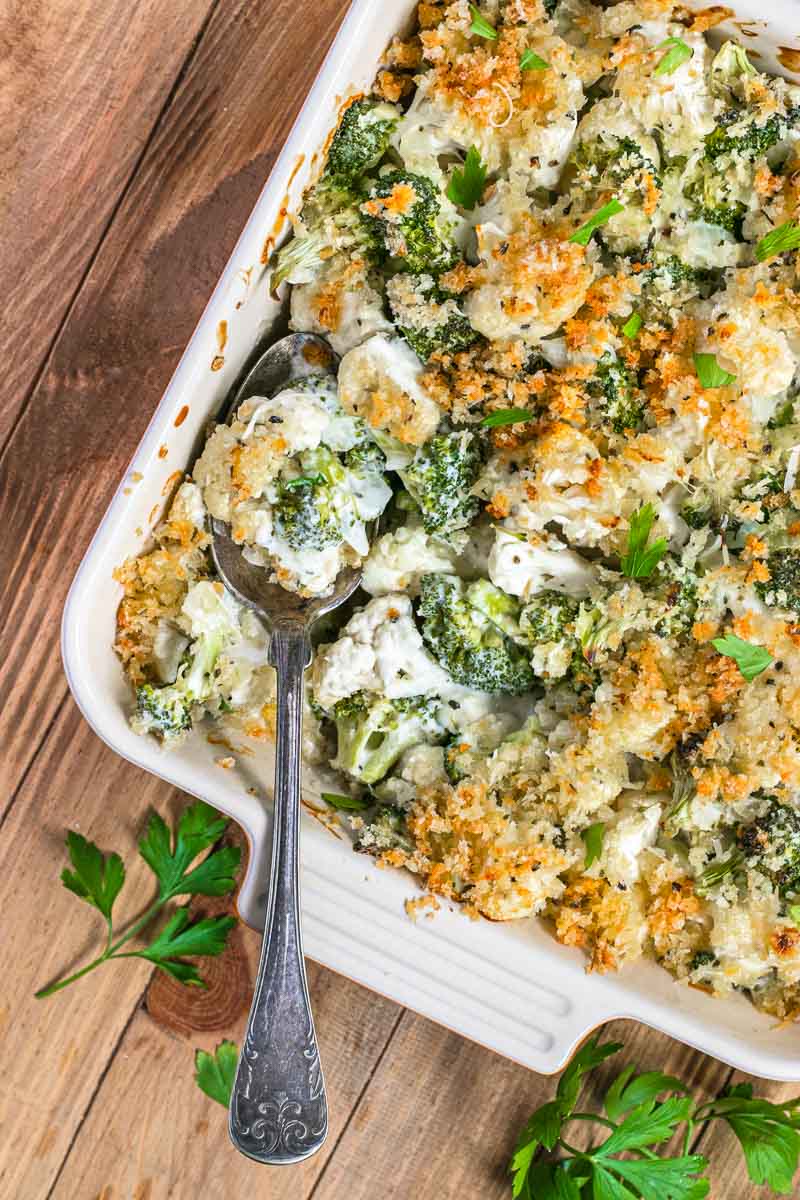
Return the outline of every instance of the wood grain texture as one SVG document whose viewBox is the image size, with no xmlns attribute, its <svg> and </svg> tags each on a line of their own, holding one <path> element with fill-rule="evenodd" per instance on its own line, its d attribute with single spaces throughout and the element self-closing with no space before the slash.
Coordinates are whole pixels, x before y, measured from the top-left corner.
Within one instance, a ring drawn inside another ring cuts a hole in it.
<svg viewBox="0 0 800 1200">
<path fill-rule="evenodd" d="M 3 939 L 0 943 L 2 1018 L 0 1025 L 0 1125 L 3 1129 L 0 1195 L 32 1199 L 46 1194 L 121 1034 L 139 1003 L 151 972 L 148 964 L 134 960 L 108 964 L 65 991 L 40 1002 L 32 997 L 36 989 L 95 955 L 102 944 L 103 919 L 61 887 L 58 875 L 65 864 L 64 827 L 75 828 L 107 850 L 118 848 L 125 854 L 128 877 L 117 918 L 121 924 L 140 911 L 153 897 L 152 877 L 144 862 L 131 853 L 149 805 L 157 805 L 163 813 L 181 806 L 187 799 L 114 756 L 98 742 L 70 702 L 58 718 L 0 834 L 0 909 L 5 914 Z M 119 801 L 129 797 L 127 810 Z"/>
<path fill-rule="evenodd" d="M 211 8 L 212 0 L 158 0 L 52 3 L 48 0 L 5 0 L 0 6 L 0 246 L 0 294 L 3 298 L 3 319 L 0 323 L 0 357 L 4 364 L 4 386 L 0 412 L 0 443 L 2 447 L 87 268 L 172 87 Z"/>
<path fill-rule="evenodd" d="M 302 1200 L 310 1194 L 335 1149 L 353 1106 L 369 1082 L 375 1058 L 390 1037 L 402 1010 L 352 983 L 310 963 L 309 984 L 329 1093 L 333 1100 L 329 1135 L 320 1153 L 295 1169 L 265 1168 L 237 1154 L 229 1143 L 225 1109 L 202 1094 L 193 1081 L 193 1046 L 212 1046 L 221 1038 L 194 1038 L 190 1044 L 170 1037 L 140 1011 L 127 1030 L 53 1192 L 51 1200 L 75 1200 L 101 1196 L 106 1200 L 178 1200 L 227 1200 L 255 1195 L 273 1200 Z M 259 939 L 246 930 L 245 939 L 254 969 Z M 239 1042 L 243 1033 L 243 1018 L 227 1032 Z"/>
<path fill-rule="evenodd" d="M 99 519 L 152 413 L 250 211 L 347 5 L 345 0 L 319 0 L 312 21 L 297 22 L 291 0 L 264 6 L 256 0 L 228 0 L 217 9 L 159 126 L 56 345 L 51 360 L 0 461 L 0 529 L 4 530 L 0 565 L 0 661 L 6 665 L 0 685 L 0 813 L 15 789 L 66 691 L 57 652 L 58 624 L 68 584 Z"/>
<path fill-rule="evenodd" d="M 209 967 L 209 995 L 183 994 L 141 962 L 112 963 L 50 1001 L 34 1002 L 32 991 L 97 947 L 101 921 L 59 885 L 65 825 L 123 853 L 130 872 L 121 918 L 151 896 L 150 876 L 134 848 L 149 805 L 174 814 L 187 798 L 116 758 L 94 738 L 67 697 L 57 655 L 58 619 L 70 577 L 198 318 L 345 9 L 347 0 L 321 0 L 301 12 L 288 0 L 174 0 L 168 5 L 142 0 L 0 0 L 0 281 L 8 307 L 1 332 L 7 383 L 0 437 L 36 378 L 29 405 L 0 458 L 0 673 L 0 898 L 5 926 L 0 948 L 0 1200 L 224 1200 L 257 1194 L 271 1200 L 491 1200 L 509 1195 L 506 1166 L 518 1129 L 534 1107 L 553 1094 L 554 1084 L 318 967 L 310 967 L 311 989 L 329 1091 L 332 1131 L 322 1155 L 289 1173 L 257 1168 L 228 1145 L 225 1116 L 193 1083 L 193 1048 L 241 1036 L 247 990 L 258 952 L 257 937 L 240 929 L 228 955 Z M 618 1022 L 603 1032 L 626 1042 L 624 1058 L 681 1075 L 705 1097 L 729 1079 L 729 1069 L 644 1027 Z M 728 1132 L 716 1127 L 700 1143 L 712 1159 L 716 1196 L 755 1200 Z M 758 1094 L 778 1098 L 796 1089 L 757 1081 Z M 605 1079 L 600 1072 L 586 1098 L 591 1105 Z"/>
</svg>

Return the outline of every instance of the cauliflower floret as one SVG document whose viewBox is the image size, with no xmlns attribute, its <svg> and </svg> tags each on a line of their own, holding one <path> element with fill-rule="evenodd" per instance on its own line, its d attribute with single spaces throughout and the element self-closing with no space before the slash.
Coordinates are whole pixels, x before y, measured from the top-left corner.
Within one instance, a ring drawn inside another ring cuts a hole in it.
<svg viewBox="0 0 800 1200">
<path fill-rule="evenodd" d="M 326 709 L 357 691 L 375 691 L 390 699 L 440 693 L 452 686 L 449 677 L 428 653 L 414 621 L 410 598 L 399 593 L 375 598 L 347 622 L 338 641 L 319 650 L 313 665 L 313 689 L 316 702 Z"/>
<path fill-rule="evenodd" d="M 669 801 L 665 795 L 659 802 L 654 802 L 642 807 L 623 807 L 607 825 L 603 841 L 602 853 L 597 866 L 613 886 L 622 884 L 629 888 L 640 878 L 641 866 L 640 858 L 643 850 L 655 844 L 658 833 L 663 804 Z"/>
<path fill-rule="evenodd" d="M 645 129 L 660 130 L 667 155 L 674 156 L 689 153 L 703 136 L 711 132 L 715 122 L 715 101 L 710 85 L 710 68 L 713 52 L 701 33 L 691 33 L 681 25 L 672 25 L 660 19 L 644 23 L 638 33 L 641 48 L 639 53 L 630 53 L 618 69 L 615 87 L 616 94 L 636 111 Z M 692 56 L 671 72 L 659 75 L 655 73 L 655 68 L 667 50 L 660 45 L 670 36 L 677 36 L 692 50 Z"/>
<path fill-rule="evenodd" d="M 319 333 L 325 336 L 336 353 L 342 356 L 375 333 L 391 331 L 392 325 L 384 314 L 382 297 L 369 281 L 364 264 L 361 260 L 343 262 L 341 258 L 331 258 L 324 266 L 316 278 L 308 283 L 294 286 L 291 291 L 291 312 L 290 327 L 298 331 Z"/>
<path fill-rule="evenodd" d="M 187 481 L 182 483 L 175 495 L 170 509 L 169 518 L 170 522 L 181 521 L 186 521 L 196 528 L 203 529 L 205 525 L 206 512 L 201 489 L 196 483 Z"/>
<path fill-rule="evenodd" d="M 556 538 L 549 537 L 534 545 L 498 528 L 488 564 L 489 576 L 492 582 L 506 592 L 526 600 L 541 591 L 552 589 L 577 597 L 587 597 L 596 581 L 596 574 L 591 564 Z"/>
<path fill-rule="evenodd" d="M 796 368 L 796 360 L 785 332 L 768 327 L 762 307 L 748 292 L 752 287 L 745 278 L 738 278 L 730 287 L 703 306 L 700 312 L 701 332 L 697 345 L 697 352 L 716 354 L 718 364 L 735 377 L 735 383 L 748 400 L 756 420 L 765 421 L 771 416 L 779 395 L 791 384 Z M 738 272 L 739 277 L 751 272 Z"/>
<path fill-rule="evenodd" d="M 384 434 L 406 446 L 420 446 L 431 437 L 438 426 L 441 414 L 438 405 L 428 396 L 421 384 L 423 369 L 418 357 L 402 339 L 376 334 L 342 357 L 339 369 L 339 397 L 342 407 L 348 412 L 363 419 L 374 431 Z"/>
<path fill-rule="evenodd" d="M 490 339 L 521 337 L 525 342 L 533 343 L 556 331 L 583 303 L 595 273 L 593 264 L 594 250 L 554 237 L 542 236 L 527 222 L 522 230 L 508 236 L 498 227 L 486 225 L 477 229 L 480 266 L 477 270 L 477 286 L 466 297 L 465 312 L 473 327 Z"/>
<path fill-rule="evenodd" d="M 363 568 L 362 586 L 370 595 L 377 596 L 392 592 L 408 592 L 413 595 L 418 592 L 420 576 L 433 572 L 452 572 L 456 555 L 445 543 L 430 536 L 420 527 L 403 526 L 393 532 L 384 534 L 373 544 Z"/>
</svg>

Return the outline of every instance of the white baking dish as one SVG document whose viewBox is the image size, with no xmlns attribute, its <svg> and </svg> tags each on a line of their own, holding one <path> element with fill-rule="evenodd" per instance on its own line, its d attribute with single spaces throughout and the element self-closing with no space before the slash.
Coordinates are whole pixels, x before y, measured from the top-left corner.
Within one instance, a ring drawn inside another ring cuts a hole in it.
<svg viewBox="0 0 800 1200">
<path fill-rule="evenodd" d="M 612 1017 L 634 1017 L 750 1073 L 778 1079 L 800 1079 L 800 1027 L 779 1028 L 742 999 L 722 1002 L 678 984 L 660 967 L 645 963 L 614 976 L 587 975 L 581 953 L 559 946 L 535 919 L 506 925 L 471 921 L 446 907 L 432 920 L 408 921 L 402 902 L 417 890 L 409 876 L 380 869 L 306 813 L 301 847 L 305 949 L 312 958 L 542 1073 L 557 1071 L 586 1032 Z M 281 306 L 269 297 L 264 261 L 273 245 L 286 234 L 284 211 L 296 209 L 343 95 L 369 87 L 384 47 L 410 17 L 415 0 L 355 0 L 191 341 L 83 561 L 70 591 L 63 622 L 63 657 L 70 687 L 88 722 L 116 752 L 188 792 L 206 799 L 241 824 L 251 842 L 250 868 L 238 901 L 243 919 L 255 926 L 263 924 L 263 887 L 269 851 L 269 811 L 263 799 L 271 787 L 272 764 L 265 750 L 237 756 L 237 767 L 223 771 L 215 760 L 228 752 L 197 734 L 177 751 L 163 753 L 154 741 L 135 736 L 127 724 L 130 694 L 111 647 L 119 589 L 112 579 L 113 567 L 145 547 L 175 473 L 186 468 L 197 451 L 204 428 L 254 348 L 281 315 Z M 755 0 L 742 0 L 721 31 L 743 41 L 763 68 L 786 72 L 800 63 L 794 31 L 800 11 L 797 0 L 772 0 L 768 27 Z M 306 793 L 313 798 L 319 782 L 309 778 Z"/>
</svg>

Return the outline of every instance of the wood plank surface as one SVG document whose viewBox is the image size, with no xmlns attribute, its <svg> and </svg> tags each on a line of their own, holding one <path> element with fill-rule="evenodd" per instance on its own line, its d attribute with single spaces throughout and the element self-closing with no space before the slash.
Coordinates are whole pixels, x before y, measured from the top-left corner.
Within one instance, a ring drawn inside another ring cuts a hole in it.
<svg viewBox="0 0 800 1200">
<path fill-rule="evenodd" d="M 213 0 L 139 0 L 70 1 L 6 0 L 0 5 L 0 287 L 3 315 L 0 325 L 0 358 L 4 364 L 4 387 L 0 404 L 0 447 L 5 442 L 135 168 L 142 151 L 212 7 Z"/>
<path fill-rule="evenodd" d="M 152 139 L 57 342 L 47 368 L 0 461 L 0 528 L 4 533 L 0 561 L 0 662 L 6 664 L 0 684 L 0 809 L 9 802 L 66 691 L 58 657 L 58 622 L 69 582 L 230 253 L 346 7 L 346 0 L 318 0 L 312 21 L 297 22 L 292 0 L 263 5 L 254 0 L 229 0 L 218 6 Z"/>
<path fill-rule="evenodd" d="M 67 693 L 57 654 L 58 620 L 69 580 L 220 272 L 345 9 L 347 0 L 323 0 L 301 11 L 288 0 L 172 0 L 169 5 L 143 0 L 0 0 L 0 284 L 7 309 L 0 330 L 6 373 L 0 431 L 0 555 L 0 898 L 5 926 L 0 948 L 0 1200 L 232 1200 L 251 1195 L 290 1200 L 491 1200 L 510 1195 L 505 1168 L 518 1129 L 533 1108 L 553 1094 L 554 1081 L 534 1074 L 314 965 L 311 986 L 331 1102 L 331 1135 L 322 1154 L 292 1172 L 261 1169 L 237 1156 L 228 1143 L 224 1111 L 195 1088 L 193 1049 L 241 1036 L 246 994 L 257 957 L 257 937 L 242 928 L 231 956 L 210 967 L 209 996 L 177 996 L 142 962 L 113 963 L 48 1001 L 35 1002 L 32 991 L 97 947 L 101 921 L 59 885 L 65 825 L 121 852 L 130 870 L 121 917 L 138 911 L 151 895 L 152 882 L 134 847 L 149 805 L 174 814 L 187 798 L 112 755 L 84 725 Z M 732 1074 L 727 1068 L 642 1026 L 616 1022 L 604 1032 L 626 1042 L 625 1058 L 681 1075 L 703 1096 L 711 1096 Z M 716 1197 L 755 1200 L 727 1130 L 712 1129 L 700 1146 L 712 1158 Z M 800 1089 L 756 1081 L 759 1095 L 782 1097 Z"/>
</svg>

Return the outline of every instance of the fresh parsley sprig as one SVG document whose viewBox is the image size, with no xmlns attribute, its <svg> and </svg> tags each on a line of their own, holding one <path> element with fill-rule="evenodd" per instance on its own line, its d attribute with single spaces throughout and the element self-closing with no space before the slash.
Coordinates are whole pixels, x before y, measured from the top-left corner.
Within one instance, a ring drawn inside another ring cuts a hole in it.
<svg viewBox="0 0 800 1200">
<path fill-rule="evenodd" d="M 688 44 L 678 37 L 672 36 L 663 41 L 655 48 L 667 50 L 659 61 L 654 71 L 654 76 L 660 76 L 672 73 L 693 57 L 694 51 Z"/>
<path fill-rule="evenodd" d="M 734 660 L 746 681 L 750 682 L 771 665 L 774 660 L 772 656 L 766 648 L 760 645 L 748 642 L 733 634 L 727 634 L 722 637 L 712 639 L 712 644 L 719 653 Z"/>
<path fill-rule="evenodd" d="M 233 916 L 222 916 L 192 921 L 187 908 L 177 909 L 151 943 L 138 950 L 123 949 L 173 897 L 188 895 L 222 896 L 233 890 L 241 853 L 237 847 L 224 846 L 210 854 L 191 870 L 192 862 L 219 839 L 228 824 L 211 806 L 199 801 L 184 810 L 173 834 L 158 813 L 152 813 L 138 851 L 155 875 L 159 888 L 157 898 L 122 935 L 113 926 L 112 909 L 125 881 L 125 866 L 116 852 L 105 857 L 96 845 L 72 830 L 67 835 L 67 847 L 73 870 L 64 869 L 61 879 L 66 888 L 98 910 L 107 922 L 106 946 L 95 959 L 71 975 L 37 991 L 36 998 L 49 997 L 109 960 L 134 957 L 146 959 L 186 985 L 205 986 L 194 963 L 184 961 L 186 956 L 216 956 L 224 950 L 228 934 L 237 922 Z"/>
<path fill-rule="evenodd" d="M 535 414 L 530 410 L 518 408 L 496 410 L 484 417 L 480 423 L 482 428 L 494 428 L 506 425 L 527 422 L 535 419 Z"/>
<path fill-rule="evenodd" d="M 581 831 L 581 837 L 584 842 L 586 850 L 585 854 L 584 867 L 588 868 L 601 857 L 606 827 L 605 822 L 600 821 L 592 824 Z"/>
<path fill-rule="evenodd" d="M 337 793 L 321 792 L 321 798 L 328 806 L 341 811 L 363 811 L 370 807 L 371 801 L 368 799 L 349 796 Z"/>
<path fill-rule="evenodd" d="M 634 311 L 625 323 L 621 326 L 621 331 L 624 336 L 629 339 L 635 338 L 639 332 L 643 324 L 643 320 L 640 314 Z"/>
<path fill-rule="evenodd" d="M 227 1108 L 230 1103 L 230 1098 L 238 1064 L 239 1050 L 235 1043 L 225 1039 L 216 1048 L 213 1054 L 198 1049 L 195 1056 L 195 1080 L 199 1088 L 207 1095 Z"/>
<path fill-rule="evenodd" d="M 656 514 L 652 504 L 648 502 L 633 514 L 630 519 L 627 550 L 620 563 L 622 572 L 627 577 L 636 579 L 649 577 L 667 550 L 669 542 L 663 537 L 659 537 L 648 545 L 651 530 L 656 518 Z"/>
<path fill-rule="evenodd" d="M 800 225 L 792 221 L 788 221 L 766 234 L 755 246 L 755 256 L 758 262 L 764 262 L 783 252 L 800 248 Z"/>
<path fill-rule="evenodd" d="M 523 53 L 519 62 L 519 68 L 521 72 L 528 71 L 538 71 L 550 69 L 551 64 L 545 60 L 529 47 Z"/>
<path fill-rule="evenodd" d="M 485 186 L 487 175 L 487 168 L 481 159 L 480 154 L 475 146 L 471 146 L 467 152 L 462 168 L 456 167 L 453 171 L 446 192 L 449 199 L 455 204 L 466 210 L 472 210 L 480 199 Z"/>
<path fill-rule="evenodd" d="M 600 208 L 597 212 L 575 231 L 568 240 L 571 243 L 587 246 L 594 232 L 611 218 L 624 210 L 624 205 L 618 200 L 614 198 Z"/>
<path fill-rule="evenodd" d="M 735 381 L 736 376 L 724 370 L 719 364 L 714 353 L 694 353 L 693 359 L 697 376 L 703 389 L 710 389 L 727 386 Z"/>
<path fill-rule="evenodd" d="M 497 31 L 493 25 L 486 19 L 474 3 L 470 3 L 469 7 L 472 19 L 469 32 L 489 40 L 495 40 L 498 36 Z"/>
<path fill-rule="evenodd" d="M 702 1200 L 710 1194 L 706 1157 L 688 1152 L 694 1134 L 713 1120 L 725 1120 L 739 1141 L 750 1179 L 756 1184 L 766 1184 L 776 1194 L 790 1194 L 800 1155 L 800 1098 L 776 1105 L 753 1097 L 751 1085 L 740 1084 L 726 1089 L 716 1099 L 697 1105 L 683 1081 L 659 1071 L 639 1073 L 634 1065 L 625 1066 L 604 1094 L 603 1114 L 575 1111 L 584 1076 L 622 1048 L 618 1043 L 601 1044 L 595 1036 L 582 1047 L 558 1082 L 556 1097 L 536 1110 L 522 1130 L 510 1166 L 513 1196 L 522 1200 L 658 1200 Z M 565 1137 L 565 1127 L 575 1120 L 605 1127 L 603 1140 L 579 1150 Z M 684 1153 L 660 1158 L 656 1149 L 682 1128 Z"/>
</svg>

